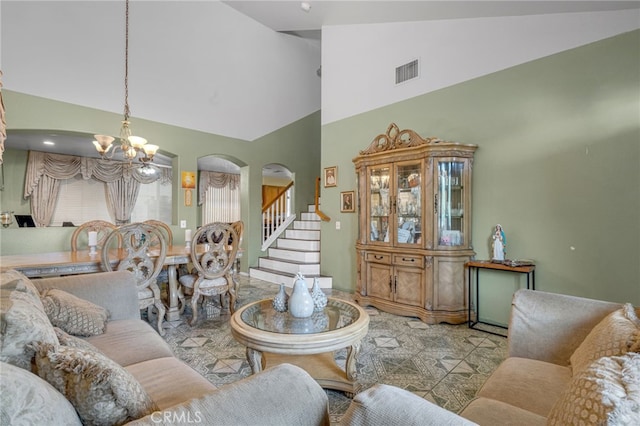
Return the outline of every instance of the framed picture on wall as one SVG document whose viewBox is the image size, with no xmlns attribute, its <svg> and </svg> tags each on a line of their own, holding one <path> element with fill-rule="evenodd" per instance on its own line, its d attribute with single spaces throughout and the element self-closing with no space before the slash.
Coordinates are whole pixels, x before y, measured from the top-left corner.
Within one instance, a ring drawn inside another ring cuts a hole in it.
<svg viewBox="0 0 640 426">
<path fill-rule="evenodd" d="M 324 187 L 333 187 L 337 186 L 337 166 L 333 166 L 324 169 Z"/>
<path fill-rule="evenodd" d="M 340 196 L 341 196 L 340 200 L 341 212 L 355 212 L 355 191 L 344 191 L 346 192 L 341 192 Z"/>
</svg>

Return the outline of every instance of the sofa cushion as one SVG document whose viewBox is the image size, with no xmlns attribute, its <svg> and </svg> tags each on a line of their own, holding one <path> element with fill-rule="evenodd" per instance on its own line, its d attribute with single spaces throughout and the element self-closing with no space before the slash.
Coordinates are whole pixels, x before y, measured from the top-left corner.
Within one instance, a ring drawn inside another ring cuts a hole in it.
<svg viewBox="0 0 640 426">
<path fill-rule="evenodd" d="M 570 358 L 570 362 L 573 374 L 576 375 L 588 367 L 597 358 L 621 355 L 627 352 L 634 346 L 640 345 L 640 321 L 637 317 L 634 308 L 631 304 L 627 303 L 622 308 L 615 311 L 608 315 L 598 324 L 592 330 L 574 352 Z"/>
<path fill-rule="evenodd" d="M 440 425 L 471 425 L 475 424 L 420 397 L 410 392 L 400 388 L 383 384 L 377 384 L 356 395 L 341 420 L 341 425 L 350 426 L 374 426 L 401 425 L 405 426 Z M 401 406 L 396 402 L 402 401 Z"/>
<path fill-rule="evenodd" d="M 62 290 L 56 289 L 49 289 L 44 291 L 41 297 L 45 312 L 53 325 L 62 329 L 71 335 L 84 336 L 90 336 L 104 333 L 109 315 L 108 311 L 104 308 L 86 300 L 84 300 Z"/>
<path fill-rule="evenodd" d="M 161 410 L 193 398 L 197 398 L 217 388 L 204 377 L 189 366 L 175 357 L 171 356 L 146 361 L 127 366 L 126 368 L 139 382 Z"/>
<path fill-rule="evenodd" d="M 463 417 L 480 425 L 513 425 L 542 426 L 546 425 L 547 419 L 543 416 L 521 408 L 503 402 L 481 397 L 471 401 L 463 410 L 460 414 Z"/>
<path fill-rule="evenodd" d="M 76 348 L 84 349 L 101 353 L 102 352 L 89 342 L 86 340 L 76 336 L 70 335 L 63 330 L 57 327 L 54 327 L 54 330 L 58 339 L 59 343 L 64 346 L 68 346 Z"/>
<path fill-rule="evenodd" d="M 154 411 L 156 406 L 142 387 L 131 374 L 114 362 L 97 352 L 65 346 L 55 347 L 49 344 L 35 344 L 36 354 L 35 358 L 38 375 L 55 387 L 72 403 L 84 424 L 120 425 L 130 420 L 142 417 Z"/>
<path fill-rule="evenodd" d="M 29 279 L 19 272 L 12 270 L 0 273 L 0 315 L 2 326 L 0 330 L 0 360 L 26 369 L 30 370 L 34 352 L 30 344 L 36 341 L 40 341 L 56 345 L 58 341 L 53 328 L 44 311 L 38 292 Z"/>
<path fill-rule="evenodd" d="M 51 385 L 36 375 L 23 369 L 3 362 L 0 366 L 0 424 L 5 425 L 82 425 L 74 408 L 66 398 Z"/>
<path fill-rule="evenodd" d="M 569 387 L 553 407 L 548 419 L 550 425 L 584 424 L 613 425 L 640 425 L 640 353 L 630 352 L 622 356 L 604 357 L 597 360 L 588 367 L 574 376 Z"/>
<path fill-rule="evenodd" d="M 92 344 L 108 357 L 122 366 L 126 366 L 152 359 L 174 356 L 169 346 L 158 333 L 146 322 L 140 319 L 130 319 L 126 320 L 108 321 L 106 333 L 99 335 L 89 337 L 85 339 Z"/>
<path fill-rule="evenodd" d="M 534 413 L 546 417 L 557 400 L 568 385 L 571 379 L 571 372 L 570 368 L 542 361 L 515 357 L 508 357 L 493 373 L 478 392 L 477 396 L 497 400 Z"/>
</svg>

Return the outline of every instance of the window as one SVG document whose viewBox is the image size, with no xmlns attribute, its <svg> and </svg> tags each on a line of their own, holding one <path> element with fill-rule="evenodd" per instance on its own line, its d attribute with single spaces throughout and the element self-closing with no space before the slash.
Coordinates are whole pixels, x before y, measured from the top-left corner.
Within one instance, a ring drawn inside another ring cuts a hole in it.
<svg viewBox="0 0 640 426">
<path fill-rule="evenodd" d="M 240 184 L 233 191 L 228 185 L 222 188 L 210 187 L 206 190 L 205 200 L 202 205 L 202 210 L 203 224 L 214 222 L 232 222 L 241 220 L 240 197 Z"/>
<path fill-rule="evenodd" d="M 104 220 L 115 223 L 115 218 L 110 216 L 106 203 L 106 191 L 104 183 L 93 179 L 83 180 L 80 174 L 72 178 L 61 181 L 59 195 L 50 226 L 60 226 L 65 222 L 71 222 L 76 226 L 85 222 L 93 220 Z M 149 219 L 157 219 L 170 224 L 172 217 L 172 185 L 162 185 L 159 180 L 151 184 L 141 184 L 136 205 L 132 213 L 131 222 L 143 221 Z"/>
</svg>

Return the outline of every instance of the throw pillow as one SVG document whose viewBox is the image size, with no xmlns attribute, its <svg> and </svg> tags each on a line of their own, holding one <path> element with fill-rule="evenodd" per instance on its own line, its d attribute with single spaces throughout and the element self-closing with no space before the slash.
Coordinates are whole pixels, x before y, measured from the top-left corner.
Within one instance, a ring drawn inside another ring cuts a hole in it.
<svg viewBox="0 0 640 426">
<path fill-rule="evenodd" d="M 55 387 L 72 403 L 84 424 L 107 425 L 119 425 L 145 416 L 157 410 L 156 406 L 136 379 L 125 369 L 102 354 L 89 350 L 64 346 L 55 347 L 48 344 L 37 344 L 35 357 L 38 375 Z"/>
<path fill-rule="evenodd" d="M 25 370 L 3 362 L 0 368 L 0 424 L 5 425 L 82 425 L 74 408 L 66 398 L 51 385 L 36 375 Z"/>
<path fill-rule="evenodd" d="M 46 315 L 37 290 L 31 281 L 18 271 L 12 270 L 0 273 L 0 324 L 0 360 L 31 371 L 34 352 L 30 344 L 36 341 L 41 341 L 56 345 L 58 341 L 52 326 Z"/>
<path fill-rule="evenodd" d="M 569 387 L 553 407 L 548 417 L 548 425 L 590 424 L 595 425 L 640 425 L 640 354 L 630 352 L 622 356 L 604 357 L 597 360 L 584 370 L 573 377 Z"/>
<path fill-rule="evenodd" d="M 598 324 L 594 328 L 570 357 L 573 376 L 586 368 L 596 359 L 607 356 L 614 356 L 621 355 L 629 351 L 633 347 L 637 347 L 640 341 L 640 321 L 637 317 L 634 308 L 629 302 L 621 308 L 608 315 Z"/>
<path fill-rule="evenodd" d="M 48 289 L 41 296 L 44 309 L 52 324 L 73 335 L 84 336 L 89 336 L 103 334 L 105 330 L 109 312 L 104 308 L 86 300 L 77 297 L 64 291 L 57 289 Z"/>
</svg>

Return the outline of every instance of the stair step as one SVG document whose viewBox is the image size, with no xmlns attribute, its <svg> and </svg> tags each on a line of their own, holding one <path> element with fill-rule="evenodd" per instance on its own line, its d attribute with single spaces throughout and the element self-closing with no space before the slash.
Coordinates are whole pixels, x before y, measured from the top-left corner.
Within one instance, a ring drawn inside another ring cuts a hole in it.
<svg viewBox="0 0 640 426">
<path fill-rule="evenodd" d="M 258 268 L 250 268 L 249 273 L 250 273 L 250 277 L 273 283 L 284 283 L 287 287 L 292 288 L 296 278 L 295 274 L 287 273 L 260 267 Z M 309 287 L 311 287 L 313 283 L 313 279 L 317 277 L 319 281 L 319 286 L 324 289 L 332 289 L 332 277 L 319 275 L 304 274 L 305 278 Z"/>
<path fill-rule="evenodd" d="M 261 268 L 270 269 L 293 274 L 300 273 L 307 275 L 320 275 L 320 267 L 319 263 L 304 263 L 277 259 L 269 257 L 262 257 L 258 259 L 258 266 Z"/>
<path fill-rule="evenodd" d="M 294 220 L 293 225 L 294 230 L 320 230 L 321 226 L 321 222 L 319 221 Z"/>
<path fill-rule="evenodd" d="M 296 230 L 286 229 L 285 232 L 285 238 L 295 239 L 310 240 L 320 240 L 320 230 Z"/>
<path fill-rule="evenodd" d="M 287 261 L 292 261 L 306 263 L 320 263 L 320 251 L 291 250 L 279 248 L 268 248 L 268 255 L 270 258 L 279 259 Z"/>
<path fill-rule="evenodd" d="M 304 221 L 319 221 L 321 220 L 319 216 L 314 212 L 303 212 L 305 213 L 301 213 L 300 218 L 300 219 Z"/>
<path fill-rule="evenodd" d="M 281 238 L 276 239 L 276 247 L 280 249 L 302 250 L 311 251 L 320 251 L 320 241 L 316 240 L 305 240 L 297 239 Z"/>
</svg>

